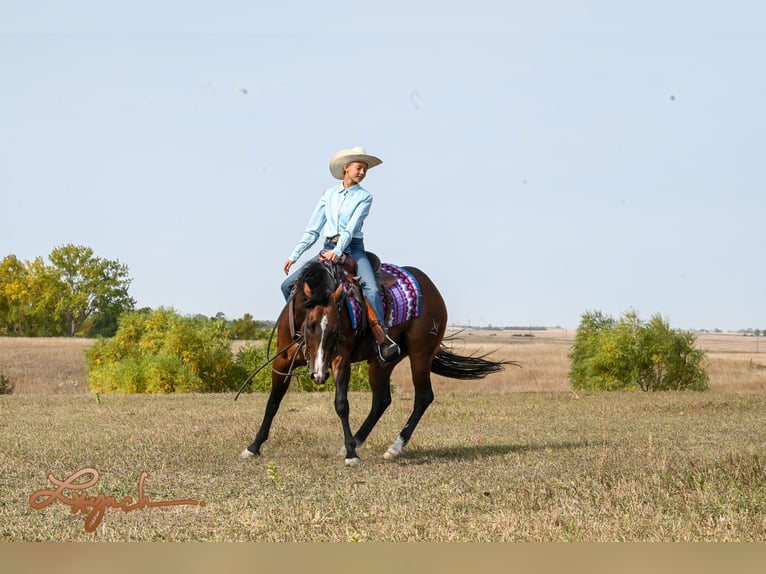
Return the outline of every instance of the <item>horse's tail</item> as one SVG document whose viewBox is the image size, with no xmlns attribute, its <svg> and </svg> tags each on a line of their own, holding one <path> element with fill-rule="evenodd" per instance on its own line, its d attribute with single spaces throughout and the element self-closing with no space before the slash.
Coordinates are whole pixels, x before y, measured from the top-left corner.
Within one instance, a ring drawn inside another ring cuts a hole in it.
<svg viewBox="0 0 766 574">
<path fill-rule="evenodd" d="M 437 352 L 432 362 L 431 369 L 432 373 L 454 379 L 473 380 L 484 378 L 488 375 L 502 371 L 506 365 L 521 366 L 520 364 L 514 361 L 494 361 L 487 359 L 487 355 L 475 356 L 464 356 L 456 354 L 442 345 Z"/>
</svg>

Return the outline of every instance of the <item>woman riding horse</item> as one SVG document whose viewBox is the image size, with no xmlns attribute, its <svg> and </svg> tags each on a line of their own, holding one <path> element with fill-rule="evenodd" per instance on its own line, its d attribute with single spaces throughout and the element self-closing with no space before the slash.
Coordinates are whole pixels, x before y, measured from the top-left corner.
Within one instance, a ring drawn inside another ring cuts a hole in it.
<svg viewBox="0 0 766 574">
<path fill-rule="evenodd" d="M 334 178 L 341 180 L 342 184 L 331 187 L 323 193 L 312 214 L 302 237 L 284 264 L 283 269 L 287 275 L 292 266 L 319 238 L 321 231 L 325 229 L 326 239 L 318 260 L 336 264 L 345 253 L 355 260 L 358 274 L 361 278 L 361 287 L 372 311 L 371 318 L 373 325 L 382 327 L 373 331 L 376 335 L 375 347 L 381 364 L 396 359 L 400 352 L 398 345 L 388 335 L 380 292 L 376 284 L 373 268 L 366 253 L 362 228 L 373 201 L 372 195 L 360 186 L 368 170 L 382 163 L 380 159 L 367 153 L 362 146 L 338 151 L 330 160 L 330 172 Z M 283 280 L 282 293 L 287 301 L 300 269 Z"/>
</svg>

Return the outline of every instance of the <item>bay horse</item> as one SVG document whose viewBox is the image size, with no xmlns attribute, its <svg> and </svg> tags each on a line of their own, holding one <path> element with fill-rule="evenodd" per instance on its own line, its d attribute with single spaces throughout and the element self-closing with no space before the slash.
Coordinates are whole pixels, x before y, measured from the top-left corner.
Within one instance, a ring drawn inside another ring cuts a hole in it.
<svg viewBox="0 0 766 574">
<path fill-rule="evenodd" d="M 272 385 L 262 422 L 254 440 L 239 456 L 244 459 L 258 456 L 262 445 L 268 438 L 271 425 L 289 385 L 295 367 L 306 365 L 312 381 L 320 385 L 327 382 L 331 369 L 335 384 L 334 406 L 342 425 L 345 448 L 345 464 L 352 465 L 361 462 L 356 451 L 365 441 L 391 402 L 390 378 L 393 370 L 405 357 L 409 357 L 415 394 L 412 413 L 396 439 L 385 452 L 384 458 L 394 459 L 401 455 L 403 447 L 408 443 L 419 421 L 433 400 L 431 373 L 457 379 L 479 379 L 502 370 L 506 364 L 519 365 L 511 361 L 491 361 L 482 356 L 461 356 L 450 351 L 442 344 L 448 319 L 446 305 L 437 288 L 425 273 L 414 267 L 401 267 L 416 280 L 420 290 L 419 315 L 389 328 L 389 334 L 399 345 L 402 353 L 389 363 L 381 364 L 375 352 L 373 338 L 369 329 L 355 330 L 346 300 L 349 292 L 339 278 L 341 268 L 314 260 L 305 265 L 295 284 L 293 295 L 280 316 L 275 327 L 277 335 L 277 352 L 272 364 Z M 352 433 L 349 421 L 349 403 L 347 395 L 352 363 L 367 361 L 372 400 L 370 412 L 356 433 Z"/>
</svg>

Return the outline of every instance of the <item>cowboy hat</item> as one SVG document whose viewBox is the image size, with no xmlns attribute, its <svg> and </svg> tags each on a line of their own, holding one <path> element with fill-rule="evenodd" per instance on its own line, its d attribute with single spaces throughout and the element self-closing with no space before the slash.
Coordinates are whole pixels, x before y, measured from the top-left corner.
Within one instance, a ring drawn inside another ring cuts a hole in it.
<svg viewBox="0 0 766 574">
<path fill-rule="evenodd" d="M 368 155 L 363 147 L 356 147 L 349 149 L 345 149 L 338 152 L 331 158 L 329 168 L 333 177 L 340 180 L 344 180 L 344 166 L 353 162 L 362 162 L 366 164 L 368 169 L 376 166 L 382 163 L 382 160 L 374 156 Z"/>
</svg>

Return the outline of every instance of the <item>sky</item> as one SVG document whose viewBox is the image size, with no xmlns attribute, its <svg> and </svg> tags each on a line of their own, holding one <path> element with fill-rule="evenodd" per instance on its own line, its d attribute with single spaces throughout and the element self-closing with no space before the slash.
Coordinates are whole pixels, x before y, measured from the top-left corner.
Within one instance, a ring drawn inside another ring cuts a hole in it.
<svg viewBox="0 0 766 574">
<path fill-rule="evenodd" d="M 281 309 L 282 265 L 299 239 L 321 192 L 335 183 L 327 168 L 336 150 L 360 145 L 383 160 L 362 183 L 375 199 L 364 229 L 366 247 L 386 262 L 418 267 L 431 277 L 446 301 L 451 325 L 577 327 L 583 313 L 596 310 L 615 317 L 634 309 L 645 320 L 658 313 L 677 329 L 765 329 L 766 147 L 766 3 L 755 1 L 602 1 L 342 2 L 215 0 L 112 1 L 0 0 L 0 257 L 44 258 L 64 243 L 91 247 L 97 256 L 126 264 L 132 281 L 130 292 L 139 307 L 171 307 L 182 313 L 275 320 Z M 318 243 L 300 261 L 318 252 Z"/>
</svg>

